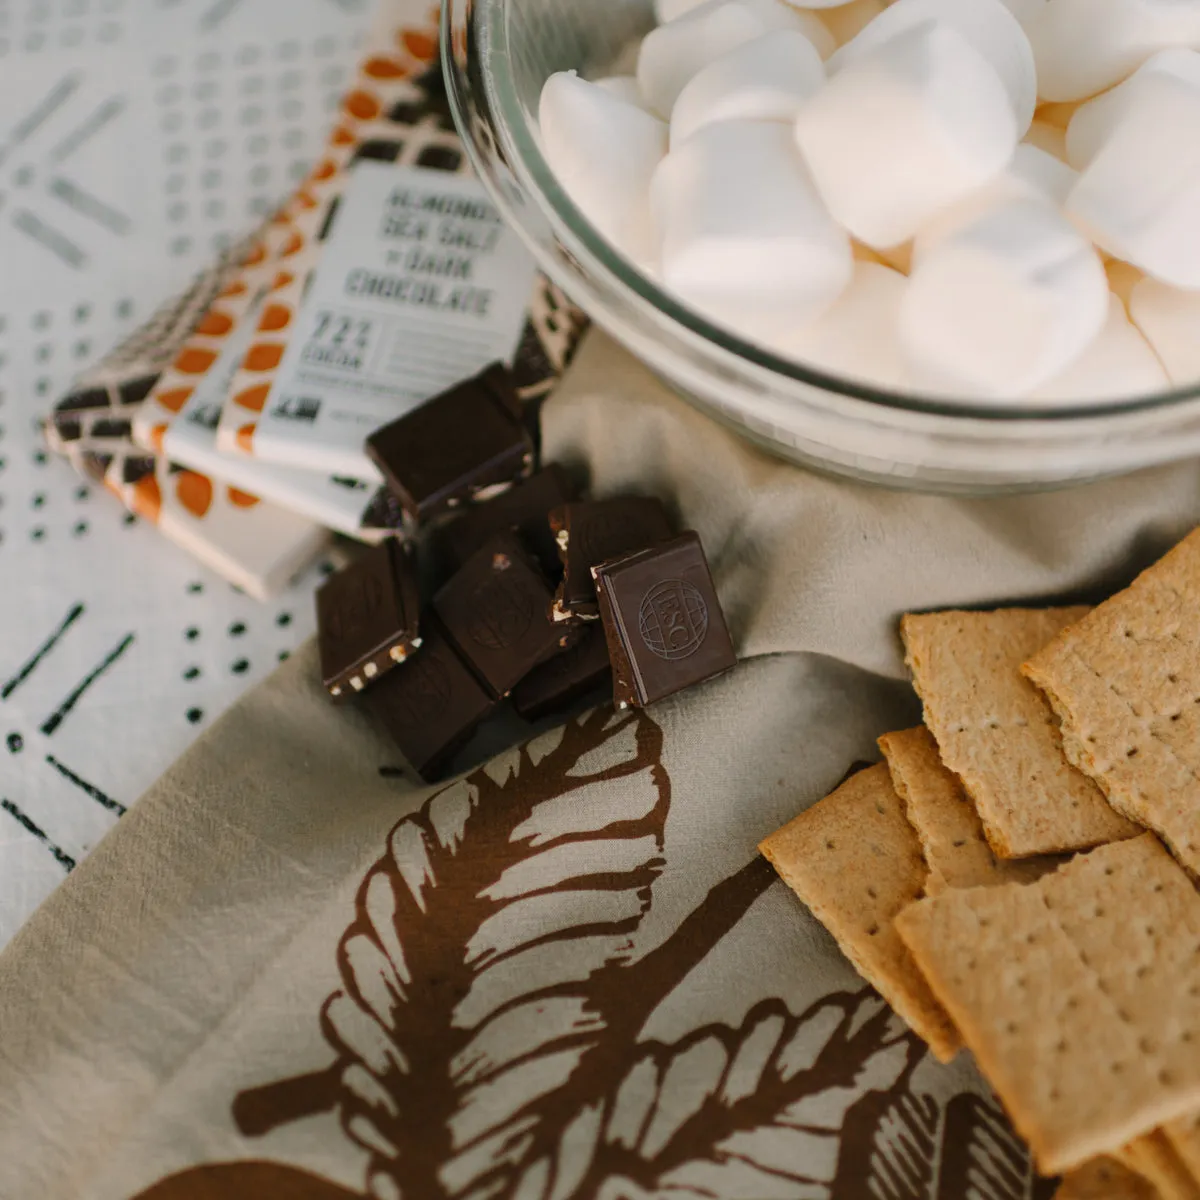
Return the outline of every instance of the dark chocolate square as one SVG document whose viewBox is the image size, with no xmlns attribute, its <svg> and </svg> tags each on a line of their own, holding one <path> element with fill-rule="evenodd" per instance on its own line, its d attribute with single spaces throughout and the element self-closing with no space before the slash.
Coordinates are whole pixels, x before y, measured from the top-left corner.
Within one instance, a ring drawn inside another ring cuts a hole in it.
<svg viewBox="0 0 1200 1200">
<path fill-rule="evenodd" d="M 436 397 L 372 434 L 366 441 L 366 451 L 409 516 L 419 522 L 500 489 L 529 474 L 534 462 L 533 442 L 520 419 L 520 405 L 512 389 L 507 370 L 496 363 L 477 376 Z"/>
<path fill-rule="evenodd" d="M 434 599 L 433 609 L 454 646 L 494 696 L 503 697 L 535 667 L 574 640 L 573 635 L 557 628 L 548 615 L 553 592 L 532 558 L 512 532 L 496 535 L 471 557 Z"/>
<path fill-rule="evenodd" d="M 331 577 L 317 592 L 318 638 L 323 681 L 334 700 L 343 701 L 360 692 L 401 663 L 419 646 L 419 599 L 414 559 L 407 547 L 391 538 L 363 554 L 355 563 Z"/>
<path fill-rule="evenodd" d="M 468 506 L 462 514 L 439 531 L 446 558 L 452 569 L 458 569 L 495 534 L 515 529 L 524 544 L 534 555 L 547 578 L 557 580 L 562 570 L 555 539 L 548 520 L 550 510 L 572 499 L 576 493 L 565 471 L 557 464 L 552 464 L 487 503 Z"/>
<path fill-rule="evenodd" d="M 611 683 L 611 668 L 606 640 L 599 622 L 586 626 L 576 644 L 536 668 L 514 688 L 511 697 L 514 709 L 526 721 L 536 721 L 546 716 L 563 711 L 588 694 Z"/>
<path fill-rule="evenodd" d="M 364 694 L 362 704 L 386 730 L 413 769 L 427 782 L 435 782 L 495 705 L 434 622 L 424 620 L 422 645 L 408 660 Z"/>
<path fill-rule="evenodd" d="M 653 498 L 627 496 L 605 500 L 570 503 L 552 511 L 549 519 L 564 572 L 554 603 L 554 617 L 560 621 L 598 618 L 599 610 L 591 569 L 601 563 L 644 548 L 671 537 L 670 521 L 660 501 Z"/>
<path fill-rule="evenodd" d="M 731 669 L 737 661 L 699 536 L 689 531 L 670 541 L 598 566 L 594 571 L 603 623 L 614 673 L 614 701 L 620 706 L 645 706 Z"/>
</svg>

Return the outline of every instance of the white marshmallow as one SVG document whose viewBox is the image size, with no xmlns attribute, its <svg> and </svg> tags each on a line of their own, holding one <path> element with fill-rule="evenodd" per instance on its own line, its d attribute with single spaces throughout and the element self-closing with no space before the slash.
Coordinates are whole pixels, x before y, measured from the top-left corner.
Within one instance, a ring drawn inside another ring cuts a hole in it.
<svg viewBox="0 0 1200 1200">
<path fill-rule="evenodd" d="M 777 0 L 708 0 L 704 3 L 650 32 L 643 41 L 638 59 L 637 78 L 641 92 L 651 110 L 668 119 L 677 98 L 686 85 L 702 68 L 743 44 L 772 32 L 795 30 L 807 35 L 824 58 L 833 48 L 833 38 L 814 14 L 800 12 Z"/>
<path fill-rule="evenodd" d="M 665 157 L 651 184 L 651 206 L 662 237 L 659 259 L 663 284 L 703 314 L 752 340 L 765 342 L 814 319 L 831 306 L 850 280 L 853 264 L 850 242 L 823 207 L 785 124 L 771 122 L 726 121 L 704 127 Z"/>
<path fill-rule="evenodd" d="M 1031 394 L 1030 399 L 1058 403 L 1077 402 L 1084 403 L 1135 398 L 1166 391 L 1170 385 L 1165 371 L 1147 341 L 1130 322 L 1119 298 L 1110 297 L 1107 319 L 1100 333 L 1075 361 L 1058 376 Z"/>
<path fill-rule="evenodd" d="M 636 107 L 645 109 L 639 88 L 635 77 L 631 75 L 620 75 L 595 80 L 595 85 L 619 99 Z"/>
<path fill-rule="evenodd" d="M 1102 250 L 1173 286 L 1200 289 L 1200 91 L 1175 77 L 1156 73 L 1145 80 L 1141 95 L 1089 164 L 1068 198 L 1067 212 Z"/>
<path fill-rule="evenodd" d="M 652 262 L 657 246 L 649 205 L 650 179 L 666 152 L 668 131 L 665 123 L 600 86 L 580 79 L 573 71 L 551 75 L 542 89 L 539 107 L 539 127 L 545 156 L 563 189 L 603 237 L 640 266 Z"/>
<path fill-rule="evenodd" d="M 1143 279 L 1134 286 L 1130 302 L 1131 318 L 1162 362 L 1172 387 L 1184 387 L 1200 383 L 1200 293 L 1183 291 L 1151 279 Z"/>
<path fill-rule="evenodd" d="M 932 21 L 947 25 L 961 34 L 992 67 L 1003 82 L 1011 101 L 1019 137 L 1024 135 L 1033 119 L 1037 98 L 1037 78 L 1029 38 L 1013 15 L 1000 0 L 897 0 L 855 38 L 833 55 L 828 64 L 831 75 L 896 36 L 926 22 Z"/>
<path fill-rule="evenodd" d="M 703 4 L 707 0 L 654 0 L 655 17 L 659 25 L 666 24 L 684 15 Z"/>
<path fill-rule="evenodd" d="M 783 0 L 784 3 L 788 3 L 793 7 L 803 10 L 828 10 L 848 7 L 852 0 Z"/>
<path fill-rule="evenodd" d="M 971 396 L 1013 398 L 1047 383 L 1080 355 L 1104 324 L 1110 294 L 1100 257 L 1071 224 L 1042 199 L 1023 199 L 998 204 L 941 239 L 930 251 L 917 256 L 902 307 L 900 329 L 906 355 L 921 380 Z"/>
<path fill-rule="evenodd" d="M 1065 131 L 1045 122 L 1035 119 L 1024 139 L 1025 143 L 1036 147 L 1049 154 L 1061 162 L 1068 162 Z"/>
<path fill-rule="evenodd" d="M 834 216 L 855 238 L 878 250 L 910 240 L 934 215 L 997 177 L 1013 154 L 1019 136 L 1007 93 L 995 71 L 966 38 L 949 24 L 925 21 L 844 62 L 836 74 L 801 112 L 796 123 L 796 138 L 822 196 Z"/>
<path fill-rule="evenodd" d="M 1155 52 L 1170 47 L 1200 43 L 1200 5 L 1193 0 L 1049 0 L 1042 13 L 1029 27 L 1037 66 L 1040 97 L 1052 101 L 1075 101 L 1092 96 L 1122 81 Z"/>
<path fill-rule="evenodd" d="M 1063 205 L 1078 179 L 1079 175 L 1060 158 L 1034 144 L 1024 144 L 1017 147 L 1003 177 L 1011 186 L 1014 194 L 1024 193 L 1033 196 L 1041 196 L 1059 208 Z"/>
<path fill-rule="evenodd" d="M 771 345 L 779 354 L 821 371 L 869 385 L 903 391 L 909 380 L 899 340 L 899 311 L 907 281 L 904 276 L 886 266 L 868 261 L 856 261 L 852 280 L 841 296 L 825 314 L 812 324 L 791 331 Z"/>
<path fill-rule="evenodd" d="M 607 68 L 610 77 L 635 76 L 642 41 L 643 37 L 635 37 L 626 41 L 616 58 L 609 62 Z"/>
<path fill-rule="evenodd" d="M 731 119 L 794 121 L 802 105 L 820 89 L 826 79 L 823 62 L 810 41 L 800 31 L 784 30 L 748 42 L 700 70 L 682 90 L 671 113 L 670 144 L 676 146 L 704 125 Z"/>
<path fill-rule="evenodd" d="M 1012 159 L 1001 174 L 982 188 L 940 212 L 922 228 L 913 244 L 913 259 L 918 260 L 933 249 L 942 239 L 980 217 L 998 205 L 1020 201 L 1041 201 L 1057 209 L 1063 206 L 1079 175 L 1063 162 L 1032 144 L 1024 143 L 1015 149 Z"/>
<path fill-rule="evenodd" d="M 1001 0 L 1027 32 L 1032 24 L 1040 18 L 1045 8 L 1047 0 Z"/>
<path fill-rule="evenodd" d="M 1200 53 L 1186 48 L 1172 48 L 1157 53 L 1140 66 L 1127 80 L 1105 93 L 1081 105 L 1072 117 L 1066 131 L 1067 160 L 1076 170 L 1082 170 L 1089 164 L 1120 123 L 1154 84 L 1152 80 L 1155 75 L 1170 75 L 1200 90 Z"/>
</svg>

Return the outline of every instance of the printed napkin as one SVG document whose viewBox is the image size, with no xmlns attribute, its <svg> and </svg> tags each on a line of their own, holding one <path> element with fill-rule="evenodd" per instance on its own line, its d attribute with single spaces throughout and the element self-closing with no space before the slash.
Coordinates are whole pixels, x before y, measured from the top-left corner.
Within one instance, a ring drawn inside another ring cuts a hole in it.
<svg viewBox="0 0 1200 1200">
<path fill-rule="evenodd" d="M 544 409 L 545 456 L 589 469 L 595 494 L 654 493 L 703 538 L 742 661 L 733 673 L 639 713 L 600 707 L 496 755 L 477 741 L 459 780 L 425 788 L 359 712 L 328 705 L 311 646 L 235 707 L 148 792 L 0 955 L 0 1195 L 108 1198 L 540 1198 L 1022 1198 L 1050 1194 L 967 1056 L 941 1067 L 861 980 L 755 852 L 758 840 L 830 790 L 856 760 L 875 758 L 874 737 L 918 719 L 896 635 L 897 615 L 911 608 L 1082 597 L 1125 581 L 1200 518 L 1200 475 L 1188 464 L 1059 494 L 982 501 L 906 495 L 823 478 L 772 460 L 691 409 L 597 331 Z"/>
</svg>

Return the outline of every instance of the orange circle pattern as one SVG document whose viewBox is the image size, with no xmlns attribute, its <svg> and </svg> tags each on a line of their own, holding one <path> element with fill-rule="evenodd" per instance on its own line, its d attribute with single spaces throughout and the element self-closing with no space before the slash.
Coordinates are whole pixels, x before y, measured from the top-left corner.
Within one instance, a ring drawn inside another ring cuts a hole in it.
<svg viewBox="0 0 1200 1200">
<path fill-rule="evenodd" d="M 207 477 L 190 471 L 183 471 L 178 474 L 175 487 L 177 499 L 184 508 L 198 518 L 203 518 L 211 506 L 213 495 L 213 484 Z"/>
</svg>

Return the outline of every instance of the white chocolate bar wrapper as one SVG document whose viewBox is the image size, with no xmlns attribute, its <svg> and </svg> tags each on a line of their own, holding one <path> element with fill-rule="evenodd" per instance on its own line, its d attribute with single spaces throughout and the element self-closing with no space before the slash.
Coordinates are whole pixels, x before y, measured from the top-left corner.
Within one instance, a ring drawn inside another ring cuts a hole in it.
<svg viewBox="0 0 1200 1200">
<path fill-rule="evenodd" d="M 210 305 L 175 349 L 140 409 L 133 416 L 133 441 L 147 450 L 160 451 L 166 431 L 196 388 L 216 365 L 230 339 L 234 338 L 263 290 L 282 283 L 291 259 L 316 236 L 327 217 L 331 199 L 340 192 L 341 172 L 359 147 L 379 130 L 379 116 L 412 99 L 415 90 L 408 80 L 428 68 L 427 56 L 437 37 L 434 29 L 415 30 L 402 24 L 395 3 L 384 3 L 380 11 L 328 139 L 324 154 L 298 189 L 239 255 L 238 265 L 210 300 Z"/>
<path fill-rule="evenodd" d="M 548 393 L 566 367 L 586 325 L 586 317 L 521 254 L 519 266 L 507 265 L 499 290 L 514 294 L 519 284 L 526 301 L 523 324 L 514 320 L 511 334 L 480 347 L 461 346 L 456 353 L 457 366 L 442 362 L 421 389 L 409 378 L 407 393 L 398 399 L 392 386 L 380 396 L 334 388 L 339 420 L 317 429 L 304 396 L 275 395 L 292 333 L 313 323 L 304 303 L 315 287 L 312 277 L 322 260 L 328 235 L 345 209 L 337 194 L 353 172 L 346 170 L 330 181 L 329 203 L 309 242 L 286 263 L 286 273 L 267 297 L 256 338 L 235 378 L 218 426 L 217 445 L 222 454 L 248 456 L 316 473 L 379 483 L 378 473 L 361 452 L 363 439 L 374 429 L 495 358 L 511 359 L 520 396 L 528 400 Z M 440 172 L 460 180 L 468 174 L 467 162 L 435 77 L 427 76 L 410 86 L 409 100 L 393 106 L 388 123 L 375 123 L 357 156 L 367 172 L 386 172 L 386 164 L 419 169 L 434 180 Z M 323 219 L 336 206 L 332 221 Z M 507 242 L 513 235 L 500 231 Z"/>
</svg>

